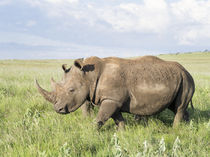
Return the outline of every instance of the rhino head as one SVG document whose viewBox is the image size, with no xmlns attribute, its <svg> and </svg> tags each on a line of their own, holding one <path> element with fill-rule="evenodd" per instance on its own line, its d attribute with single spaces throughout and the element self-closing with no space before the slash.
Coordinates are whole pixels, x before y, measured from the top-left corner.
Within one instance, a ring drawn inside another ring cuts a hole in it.
<svg viewBox="0 0 210 157">
<path fill-rule="evenodd" d="M 50 102 L 54 104 L 54 110 L 58 113 L 63 114 L 67 114 L 76 110 L 84 103 L 87 98 L 89 94 L 89 81 L 87 81 L 85 72 L 83 64 L 83 59 L 78 59 L 74 61 L 74 65 L 70 68 L 68 70 L 64 64 L 62 67 L 64 71 L 65 72 L 63 81 L 59 83 L 56 83 L 53 79 L 52 77 L 51 82 L 51 84 L 53 89 L 54 90 L 50 92 L 42 88 L 39 84 L 37 80 L 36 81 L 36 85 L 38 90 L 45 99 Z"/>
</svg>

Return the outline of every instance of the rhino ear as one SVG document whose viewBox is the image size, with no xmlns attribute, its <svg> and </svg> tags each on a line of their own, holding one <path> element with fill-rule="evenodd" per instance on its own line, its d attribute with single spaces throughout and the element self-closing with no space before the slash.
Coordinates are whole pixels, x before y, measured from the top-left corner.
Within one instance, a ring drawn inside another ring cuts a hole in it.
<svg viewBox="0 0 210 157">
<path fill-rule="evenodd" d="M 78 59 L 74 61 L 74 65 L 81 70 L 82 70 L 84 65 L 83 60 L 83 58 L 79 58 L 81 59 Z"/>
<path fill-rule="evenodd" d="M 70 71 L 71 67 L 69 68 L 67 68 L 67 64 L 63 64 L 62 67 L 62 68 L 66 74 L 67 73 Z"/>
</svg>

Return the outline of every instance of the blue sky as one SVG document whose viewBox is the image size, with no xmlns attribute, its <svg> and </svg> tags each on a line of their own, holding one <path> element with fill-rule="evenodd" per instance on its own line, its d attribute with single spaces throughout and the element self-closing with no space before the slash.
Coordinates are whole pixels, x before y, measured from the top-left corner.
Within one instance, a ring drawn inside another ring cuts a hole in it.
<svg viewBox="0 0 210 157">
<path fill-rule="evenodd" d="M 46 0 L 0 0 L 0 59 L 51 59 L 74 58 L 93 56 L 97 56 L 101 57 L 112 56 L 126 57 L 156 54 L 169 53 L 198 51 L 202 51 L 206 49 L 210 49 L 210 0 L 105 0 Z"/>
</svg>

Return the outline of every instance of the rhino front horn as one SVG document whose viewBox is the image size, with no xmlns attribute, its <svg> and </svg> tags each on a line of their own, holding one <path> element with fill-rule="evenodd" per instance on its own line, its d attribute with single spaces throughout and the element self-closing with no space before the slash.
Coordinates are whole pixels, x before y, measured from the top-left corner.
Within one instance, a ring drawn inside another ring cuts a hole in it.
<svg viewBox="0 0 210 157">
<path fill-rule="evenodd" d="M 51 79 L 51 85 L 54 91 L 55 89 L 56 91 L 56 89 L 58 85 L 52 77 Z"/>
<path fill-rule="evenodd" d="M 46 90 L 41 87 L 40 86 L 37 80 L 36 81 L 36 85 L 39 92 L 46 100 L 52 103 L 56 102 L 55 101 L 55 97 L 53 93 L 51 92 L 46 91 Z"/>
</svg>

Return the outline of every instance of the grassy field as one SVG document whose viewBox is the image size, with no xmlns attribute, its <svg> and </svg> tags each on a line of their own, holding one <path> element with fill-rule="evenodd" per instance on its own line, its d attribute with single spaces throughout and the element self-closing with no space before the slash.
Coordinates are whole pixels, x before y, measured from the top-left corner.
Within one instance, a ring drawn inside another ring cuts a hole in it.
<svg viewBox="0 0 210 157">
<path fill-rule="evenodd" d="M 99 132 L 95 130 L 94 119 L 98 110 L 96 108 L 90 117 L 84 118 L 81 113 L 80 109 L 75 112 L 65 116 L 57 114 L 53 109 L 52 105 L 44 100 L 40 95 L 35 87 L 34 79 L 37 78 L 43 87 L 50 90 L 50 78 L 53 76 L 57 81 L 61 80 L 63 73 L 61 66 L 64 63 L 72 64 L 72 60 L 54 60 L 32 61 L 8 60 L 0 61 L 0 156 L 44 156 L 58 156 L 62 157 L 67 156 L 95 156 L 99 157 L 104 156 L 127 156 L 131 157 L 154 156 L 187 156 L 185 157 L 196 156 L 205 157 L 210 156 L 210 53 L 188 53 L 190 54 L 167 55 L 158 56 L 167 60 L 174 60 L 179 62 L 191 73 L 195 80 L 196 90 L 193 99 L 193 103 L 195 108 L 195 112 L 189 106 L 188 110 L 190 114 L 190 122 L 187 124 L 182 124 L 176 129 L 172 129 L 173 115 L 168 109 L 160 114 L 150 117 L 147 123 L 144 121 L 135 121 L 132 114 L 124 114 L 126 121 L 126 130 L 117 132 L 114 122 L 110 119 Z"/>
</svg>

